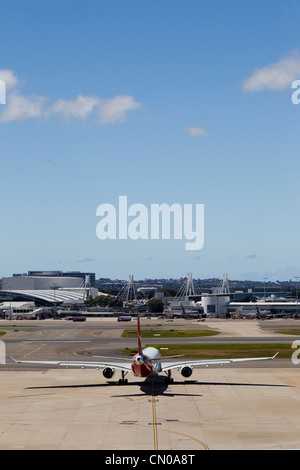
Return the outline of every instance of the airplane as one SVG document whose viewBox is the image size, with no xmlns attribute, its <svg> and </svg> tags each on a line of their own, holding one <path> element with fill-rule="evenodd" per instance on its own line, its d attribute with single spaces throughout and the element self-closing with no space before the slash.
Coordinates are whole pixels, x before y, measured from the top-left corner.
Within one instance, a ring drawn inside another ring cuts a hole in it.
<svg viewBox="0 0 300 470">
<path fill-rule="evenodd" d="M 200 318 L 200 313 L 192 310 L 185 310 L 183 306 L 182 307 L 182 317 L 186 319 L 193 319 Z"/>
<path fill-rule="evenodd" d="M 93 356 L 102 360 L 98 361 L 38 361 L 18 360 L 10 356 L 14 362 L 19 363 L 53 365 L 68 367 L 79 367 L 84 368 L 89 367 L 98 369 L 103 369 L 103 376 L 107 379 L 111 379 L 114 375 L 116 370 L 120 370 L 122 378 L 119 380 L 119 384 L 127 384 L 128 380 L 124 377 L 130 372 L 139 377 L 157 376 L 161 371 L 167 374 L 166 383 L 174 383 L 170 373 L 174 369 L 180 370 L 181 374 L 185 379 L 192 375 L 194 367 L 201 366 L 207 366 L 217 364 L 222 365 L 236 362 L 264 360 L 271 360 L 275 358 L 278 353 L 271 357 L 246 358 L 224 359 L 189 360 L 183 359 L 178 361 L 164 362 L 165 359 L 177 358 L 183 356 L 169 356 L 162 358 L 159 350 L 153 347 L 148 347 L 142 349 L 141 333 L 140 328 L 140 318 L 138 315 L 137 321 L 138 351 L 129 363 L 128 359 L 102 356 Z"/>
<path fill-rule="evenodd" d="M 271 312 L 272 311 L 266 310 L 260 311 L 258 307 L 256 307 L 257 314 L 257 318 L 260 319 L 265 319 L 263 318 L 269 319 L 267 318 L 272 318 L 273 316 Z"/>
</svg>

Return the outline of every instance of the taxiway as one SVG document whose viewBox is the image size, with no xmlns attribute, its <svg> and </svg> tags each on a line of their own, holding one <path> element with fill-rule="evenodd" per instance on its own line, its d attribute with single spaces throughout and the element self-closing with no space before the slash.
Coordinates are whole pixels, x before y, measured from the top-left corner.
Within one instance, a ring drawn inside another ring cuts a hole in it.
<svg viewBox="0 0 300 470">
<path fill-rule="evenodd" d="M 244 367 L 229 366 L 195 369 L 190 381 L 184 379 L 179 372 L 174 371 L 174 383 L 166 385 L 162 376 L 153 381 L 130 376 L 128 385 L 119 386 L 116 379 L 108 383 L 100 371 L 56 368 L 50 369 L 34 365 L 16 364 L 7 358 L 7 364 L 1 365 L 0 402 L 0 449 L 31 449 L 180 450 L 233 449 L 298 449 L 300 445 L 300 380 L 299 367 L 295 366 L 288 360 L 276 360 Z M 135 345 L 136 341 L 120 338 L 121 331 L 129 325 L 118 324 L 114 318 L 89 320 L 80 324 L 64 321 L 22 321 L 6 328 L 7 322 L 0 321 L 0 330 L 8 332 L 2 338 L 5 342 L 8 356 L 38 360 L 63 358 L 75 360 L 78 355 L 89 358 L 93 353 L 118 356 L 124 345 Z M 283 341 L 291 340 L 277 333 L 277 329 L 290 322 L 285 320 L 272 322 L 212 320 L 202 324 L 196 323 L 194 328 L 220 328 L 221 335 L 208 339 L 215 341 L 244 341 L 250 338 L 265 342 L 271 338 Z M 167 326 L 176 327 L 177 320 Z M 192 321 L 184 324 L 191 329 Z M 182 328 L 184 320 L 178 320 Z"/>
</svg>

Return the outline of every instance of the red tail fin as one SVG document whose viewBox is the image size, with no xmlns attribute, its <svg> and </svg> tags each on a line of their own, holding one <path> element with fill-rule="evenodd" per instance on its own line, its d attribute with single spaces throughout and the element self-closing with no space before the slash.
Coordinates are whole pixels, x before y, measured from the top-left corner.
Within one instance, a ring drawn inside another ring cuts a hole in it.
<svg viewBox="0 0 300 470">
<path fill-rule="evenodd" d="M 141 355 L 142 353 L 141 337 L 140 330 L 140 318 L 138 315 L 137 320 L 137 326 L 138 342 L 138 354 Z"/>
</svg>

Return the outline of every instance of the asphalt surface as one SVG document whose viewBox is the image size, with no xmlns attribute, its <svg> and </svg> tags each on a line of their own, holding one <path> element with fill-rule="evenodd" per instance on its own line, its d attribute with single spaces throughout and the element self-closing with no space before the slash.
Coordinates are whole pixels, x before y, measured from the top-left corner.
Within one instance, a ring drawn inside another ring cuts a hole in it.
<svg viewBox="0 0 300 470">
<path fill-rule="evenodd" d="M 124 328 L 135 329 L 136 322 L 121 324 L 114 319 L 89 319 L 83 323 L 76 323 L 60 320 L 9 322 L 0 320 L 0 331 L 7 331 L 1 338 L 5 345 L 7 357 L 7 363 L 0 365 L 1 378 L 0 385 L 0 449 L 55 449 L 91 449 L 115 451 L 126 450 L 190 450 L 196 452 L 211 449 L 300 449 L 300 380 L 299 367 L 287 359 L 244 364 L 195 369 L 189 381 L 184 379 L 176 369 L 173 374 L 174 383 L 168 385 L 162 375 L 156 379 L 141 379 L 128 374 L 128 385 L 118 386 L 118 373 L 108 382 L 100 371 L 21 364 L 14 363 L 9 356 L 30 360 L 92 360 L 94 354 L 119 357 L 124 347 L 136 347 L 136 339 L 119 338 Z M 166 324 L 170 328 L 205 328 L 218 329 L 220 335 L 208 338 L 187 338 L 188 342 L 210 342 L 219 343 L 221 348 L 224 342 L 290 342 L 298 337 L 287 337 L 278 333 L 279 329 L 300 327 L 300 322 L 282 320 L 259 322 L 255 320 L 237 321 L 210 320 L 203 323 L 177 320 Z M 143 329 L 165 323 L 160 320 L 145 320 L 141 321 Z M 166 338 L 160 342 L 171 342 L 170 338 Z"/>
<path fill-rule="evenodd" d="M 6 364 L 2 366 L 2 370 L 20 366 L 13 363 L 9 356 L 19 359 L 36 360 L 89 360 L 94 355 L 101 355 L 117 357 L 127 357 L 122 354 L 122 350 L 127 347 L 135 348 L 138 341 L 134 338 L 122 338 L 121 335 L 124 329 L 136 330 L 136 321 L 120 323 L 114 318 L 108 319 L 104 318 L 92 319 L 88 318 L 86 322 L 74 322 L 65 320 L 21 321 L 11 322 L 0 320 L 0 331 L 7 333 L 0 338 L 5 342 L 7 359 Z M 297 336 L 278 334 L 278 330 L 300 327 L 300 320 L 268 320 L 264 321 L 250 320 L 217 320 L 213 319 L 203 322 L 188 321 L 182 319 L 171 322 L 154 319 L 142 319 L 141 325 L 142 329 L 153 328 L 158 329 L 162 328 L 175 329 L 209 329 L 220 332 L 217 336 L 181 338 L 162 338 L 158 337 L 143 339 L 143 345 L 154 342 L 161 345 L 168 343 L 199 343 L 214 344 L 235 343 L 285 343 L 289 344 L 295 340 Z M 264 363 L 256 363 L 256 367 L 274 367 L 279 365 L 280 357 L 275 361 Z M 291 361 L 281 359 L 282 366 L 293 367 Z M 24 364 L 22 367 L 28 368 L 33 366 Z"/>
</svg>

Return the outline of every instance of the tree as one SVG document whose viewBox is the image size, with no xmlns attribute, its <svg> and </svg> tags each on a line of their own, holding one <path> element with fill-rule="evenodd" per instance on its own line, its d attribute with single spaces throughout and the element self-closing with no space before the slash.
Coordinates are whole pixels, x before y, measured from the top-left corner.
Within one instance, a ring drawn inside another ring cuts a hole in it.
<svg viewBox="0 0 300 470">
<path fill-rule="evenodd" d="M 164 308 L 164 304 L 163 303 L 160 299 L 152 298 L 148 303 L 149 312 L 154 313 L 162 313 Z"/>
</svg>

